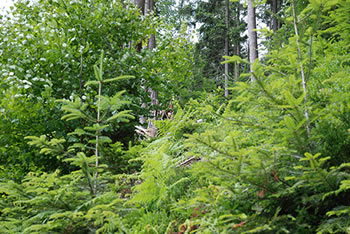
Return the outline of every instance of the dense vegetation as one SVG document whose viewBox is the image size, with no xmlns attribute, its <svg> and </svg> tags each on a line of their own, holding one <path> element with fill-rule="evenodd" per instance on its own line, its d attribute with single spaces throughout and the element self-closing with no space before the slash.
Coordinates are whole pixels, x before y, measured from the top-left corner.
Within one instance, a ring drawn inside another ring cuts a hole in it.
<svg viewBox="0 0 350 234">
<path fill-rule="evenodd" d="M 130 1 L 90 0 L 42 0 L 34 2 L 20 0 L 0 21 L 0 233 L 350 233 L 350 21 L 350 1 L 344 0 L 280 1 L 279 13 L 260 10 L 260 20 L 268 24 L 276 17 L 281 22 L 277 30 L 263 29 L 258 32 L 267 52 L 260 60 L 249 62 L 243 36 L 246 26 L 242 19 L 245 14 L 244 2 L 234 1 L 229 4 L 235 14 L 228 31 L 223 20 L 225 1 L 180 1 L 160 0 L 155 2 L 155 11 L 145 15 Z M 146 137 L 135 134 L 135 128 L 142 116 L 151 119 L 157 130 L 157 137 Z M 225 62 L 230 64 L 229 96 L 224 96 L 222 72 Z M 191 41 L 190 26 L 200 22 L 198 43 Z M 223 57 L 225 37 L 230 40 L 230 56 Z M 148 49 L 147 42 L 155 34 L 156 48 Z M 149 89 L 157 91 L 157 104 L 149 94 Z M 262 9 L 273 0 L 255 3 Z"/>
</svg>

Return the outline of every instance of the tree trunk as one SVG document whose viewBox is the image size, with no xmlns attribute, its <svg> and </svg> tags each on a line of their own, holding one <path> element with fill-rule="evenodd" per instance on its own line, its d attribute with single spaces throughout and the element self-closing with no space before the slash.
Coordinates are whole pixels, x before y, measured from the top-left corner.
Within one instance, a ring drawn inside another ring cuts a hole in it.
<svg viewBox="0 0 350 234">
<path fill-rule="evenodd" d="M 147 15 L 154 10 L 154 0 L 145 0 L 144 3 L 144 13 L 145 17 Z M 156 35 L 152 34 L 149 39 L 148 42 L 148 47 L 151 51 L 152 50 L 154 49 L 156 45 L 155 44 L 155 36 Z"/>
<path fill-rule="evenodd" d="M 235 62 L 234 67 L 234 81 L 237 82 L 240 75 L 240 67 L 238 62 Z M 237 41 L 235 46 L 234 53 L 236 56 L 240 56 L 240 45 L 239 41 Z"/>
<path fill-rule="evenodd" d="M 226 0 L 225 15 L 226 32 L 225 39 L 225 56 L 229 56 L 229 0 Z M 229 91 L 228 93 L 228 88 L 229 70 L 229 63 L 225 63 L 225 88 L 224 86 L 225 92 L 225 97 L 228 97 Z"/>
<path fill-rule="evenodd" d="M 154 0 L 134 0 L 134 4 L 139 8 L 143 15 L 147 15 L 152 11 L 154 10 Z M 150 92 L 151 102 L 151 106 L 155 106 L 158 105 L 158 92 L 153 90 L 150 88 L 148 88 L 147 91 Z M 157 133 L 156 129 L 151 120 L 148 121 L 148 126 L 147 131 L 149 131 L 149 135 L 154 138 L 157 134 Z M 155 40 L 155 35 L 152 34 L 149 39 L 148 42 L 148 47 L 151 51 L 152 50 L 156 47 Z M 157 111 L 155 110 L 151 112 L 151 117 L 155 120 L 157 116 Z M 141 116 L 140 119 L 140 123 L 142 124 L 146 122 L 145 116 Z M 143 103 L 141 107 L 146 109 L 147 105 L 148 104 L 144 103 Z M 137 46 L 137 51 L 141 51 L 140 45 L 142 48 L 142 44 Z"/>
<path fill-rule="evenodd" d="M 296 41 L 298 56 L 299 61 L 300 65 L 300 69 L 302 81 L 302 85 L 304 96 L 304 106 L 305 104 L 304 114 L 306 121 L 306 129 L 308 137 L 312 136 L 311 135 L 310 127 L 309 122 L 309 114 L 307 106 L 308 99 L 307 92 L 306 81 L 303 63 L 303 59 L 300 45 L 299 36 L 298 25 L 296 11 L 296 4 L 295 0 L 293 0 L 292 3 L 293 21 L 294 29 L 296 37 Z"/>
<path fill-rule="evenodd" d="M 255 8 L 253 4 L 253 0 L 248 0 L 248 17 L 247 15 L 248 21 L 248 31 L 249 51 L 249 56 L 250 68 L 250 72 L 253 72 L 252 67 L 253 62 L 258 58 L 257 38 L 256 25 L 256 19 Z M 252 73 L 251 75 L 251 81 L 254 81 L 255 79 Z"/>
<path fill-rule="evenodd" d="M 236 25 L 236 30 L 238 30 L 240 25 L 240 3 L 238 2 L 236 2 L 236 19 L 235 21 Z M 240 35 L 238 35 L 238 37 L 236 39 L 234 51 L 234 53 L 236 56 L 240 56 Z M 235 63 L 234 70 L 234 80 L 237 81 L 240 75 L 239 65 L 236 61 Z"/>
<path fill-rule="evenodd" d="M 143 14 L 144 13 L 145 1 L 146 0 L 134 0 L 134 5 L 138 7 L 142 13 Z"/>
<path fill-rule="evenodd" d="M 151 11 L 150 6 L 150 0 L 145 0 L 144 5 L 144 15 L 146 16 L 148 13 L 149 15 L 150 9 Z"/>
<path fill-rule="evenodd" d="M 144 14 L 145 4 L 145 0 L 134 0 L 134 5 L 137 6 L 137 7 L 140 11 L 143 16 Z M 140 52 L 142 48 L 142 42 L 139 42 L 136 46 L 136 52 Z"/>
<path fill-rule="evenodd" d="M 277 15 L 280 9 L 280 4 L 281 6 L 280 0 L 271 0 L 271 10 L 272 14 L 271 19 L 271 29 L 275 32 L 279 29 L 280 25 L 279 26 L 279 21 L 277 17 Z"/>
<path fill-rule="evenodd" d="M 156 106 L 159 104 L 158 97 L 158 92 L 154 90 L 151 88 L 149 88 L 150 95 L 151 101 L 151 106 Z M 145 15 L 149 14 L 150 12 L 154 10 L 154 0 L 145 0 Z M 151 119 L 148 122 L 148 128 L 150 132 L 151 137 L 155 137 L 157 135 L 157 131 Z M 155 36 L 156 35 L 152 34 L 149 39 L 148 42 L 148 47 L 151 51 L 155 48 L 156 44 L 155 40 Z M 157 110 L 153 110 L 152 113 L 152 119 L 155 120 L 156 120 L 157 116 Z"/>
</svg>

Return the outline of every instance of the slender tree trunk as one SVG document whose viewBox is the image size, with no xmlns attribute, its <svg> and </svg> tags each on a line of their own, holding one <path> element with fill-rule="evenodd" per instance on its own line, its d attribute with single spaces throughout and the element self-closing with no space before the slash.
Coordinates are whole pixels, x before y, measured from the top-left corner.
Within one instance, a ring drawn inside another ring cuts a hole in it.
<svg viewBox="0 0 350 234">
<path fill-rule="evenodd" d="M 235 62 L 234 67 L 234 81 L 237 82 L 240 75 L 240 67 L 238 62 Z M 235 46 L 234 54 L 237 56 L 240 56 L 240 45 L 239 41 L 238 41 Z"/>
<path fill-rule="evenodd" d="M 97 194 L 98 184 L 97 182 L 98 178 L 99 157 L 99 138 L 101 131 L 99 130 L 94 134 L 96 134 L 95 139 L 96 140 L 95 147 L 95 163 L 96 171 L 94 177 L 94 189 L 93 194 L 95 195 Z M 101 104 L 102 86 L 102 81 L 99 81 L 98 95 L 97 112 L 97 122 L 99 125 L 100 121 Z M 102 63 L 102 57 L 101 59 L 101 65 Z M 99 68 L 102 70 L 102 67 Z M 101 73 L 102 75 L 102 72 Z"/>
<path fill-rule="evenodd" d="M 140 11 L 143 16 L 144 14 L 145 4 L 145 0 L 134 0 L 134 5 L 137 6 L 137 7 Z M 142 42 L 141 42 L 137 44 L 135 49 L 136 49 L 137 52 L 140 52 L 142 48 Z"/>
<path fill-rule="evenodd" d="M 277 0 L 277 10 L 276 14 L 280 12 L 281 8 L 281 7 L 283 0 Z M 277 28 L 278 30 L 281 26 L 281 23 L 279 19 L 277 17 Z"/>
<path fill-rule="evenodd" d="M 145 0 L 134 0 L 134 5 L 139 9 L 141 14 L 144 15 L 145 13 Z M 141 42 L 137 44 L 135 48 L 136 50 L 136 52 L 140 52 L 142 48 L 142 42 Z M 146 119 L 145 116 L 141 115 L 139 120 L 140 124 L 142 124 L 146 123 Z M 147 106 L 147 104 L 146 103 L 142 103 L 141 106 L 141 108 L 146 108 Z M 143 84 L 144 82 L 144 80 L 142 80 L 141 83 L 141 87 L 142 89 L 146 89 Z"/>
<path fill-rule="evenodd" d="M 229 0 L 226 0 L 225 15 L 226 32 L 225 39 L 225 56 L 229 56 L 229 9 Z M 229 70 L 229 63 L 225 63 L 225 97 L 228 97 L 229 94 L 228 89 Z"/>
<path fill-rule="evenodd" d="M 249 50 L 249 61 L 251 65 L 250 66 L 250 72 L 253 72 L 252 68 L 252 64 L 258 57 L 257 39 L 256 24 L 256 18 L 255 9 L 254 5 L 253 0 L 248 0 L 248 30 Z M 254 81 L 255 79 L 253 75 L 251 75 L 251 81 Z"/>
<path fill-rule="evenodd" d="M 272 11 L 271 20 L 271 30 L 272 28 L 273 32 L 276 32 L 279 28 L 279 21 L 277 17 L 278 11 L 279 13 L 280 4 L 280 0 L 271 0 L 271 13 Z"/>
<path fill-rule="evenodd" d="M 149 88 L 150 95 L 151 99 L 151 104 L 153 107 L 159 104 L 158 99 L 158 92 L 154 90 L 151 88 Z M 149 14 L 150 12 L 154 10 L 154 0 L 145 0 L 145 15 Z M 155 137 L 157 135 L 157 131 L 156 128 L 153 123 L 152 120 L 149 120 L 148 123 L 148 128 L 150 132 L 151 137 Z M 155 48 L 156 44 L 155 36 L 156 35 L 152 34 L 149 39 L 148 43 L 148 47 L 151 51 Z M 156 120 L 157 116 L 157 110 L 153 110 L 152 112 L 152 116 L 153 120 Z"/>
<path fill-rule="evenodd" d="M 134 4 L 139 8 L 143 15 L 147 15 L 152 11 L 154 10 L 154 0 L 134 0 Z M 155 106 L 158 105 L 158 92 L 149 88 L 148 87 L 147 91 L 150 92 L 151 102 L 151 106 Z M 149 134 L 150 136 L 155 137 L 157 133 L 156 129 L 151 120 L 148 121 L 148 126 Z M 148 42 L 148 47 L 151 51 L 155 48 L 156 44 L 155 36 L 156 35 L 152 34 L 149 39 Z M 157 115 L 157 111 L 152 111 L 151 115 L 154 120 L 156 119 Z M 146 122 L 146 120 L 144 116 L 140 116 L 140 123 L 142 124 Z M 143 108 L 147 107 L 146 103 L 143 103 L 141 107 Z M 140 45 L 138 45 L 137 49 L 139 50 L 137 51 L 141 50 Z M 142 43 L 141 46 L 142 48 Z"/>
<path fill-rule="evenodd" d="M 307 92 L 306 81 L 303 63 L 302 62 L 302 55 L 300 46 L 299 35 L 297 18 L 296 11 L 296 5 L 295 0 L 293 0 L 292 3 L 293 17 L 293 21 L 296 38 L 297 49 L 298 57 L 300 65 L 301 74 L 303 91 L 304 97 L 304 106 L 305 104 L 304 114 L 306 121 L 306 128 L 308 137 L 310 137 L 311 134 L 309 124 L 309 115 L 307 105 L 307 99 L 308 101 Z"/>
<path fill-rule="evenodd" d="M 236 25 L 236 30 L 239 30 L 240 22 L 240 3 L 238 2 L 236 2 L 236 19 L 235 21 Z M 238 35 L 238 37 L 234 40 L 236 40 L 235 45 L 234 53 L 236 56 L 240 56 L 240 35 Z M 236 61 L 235 64 L 234 69 L 235 81 L 238 81 L 238 79 L 240 75 L 239 65 Z"/>
</svg>

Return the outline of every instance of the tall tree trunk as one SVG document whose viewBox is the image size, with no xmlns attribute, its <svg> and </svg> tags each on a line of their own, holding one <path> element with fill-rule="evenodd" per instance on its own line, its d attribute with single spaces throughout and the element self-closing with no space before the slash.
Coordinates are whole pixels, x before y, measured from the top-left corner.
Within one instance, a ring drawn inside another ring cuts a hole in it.
<svg viewBox="0 0 350 234">
<path fill-rule="evenodd" d="M 145 4 L 145 0 L 134 0 L 134 5 L 137 6 L 137 7 L 140 11 L 143 16 L 144 14 Z M 142 48 L 142 42 L 139 42 L 136 46 L 136 48 L 135 48 L 137 52 L 140 52 Z"/>
<path fill-rule="evenodd" d="M 312 136 L 311 135 L 310 127 L 309 122 L 309 114 L 307 106 L 308 98 L 307 94 L 306 80 L 303 63 L 303 59 L 300 45 L 299 36 L 298 25 L 296 11 L 296 4 L 295 0 L 293 0 L 292 3 L 293 21 L 294 29 L 296 37 L 296 41 L 298 57 L 300 65 L 300 69 L 302 81 L 302 85 L 304 97 L 304 106 L 305 104 L 304 114 L 306 121 L 306 129 L 308 137 Z"/>
<path fill-rule="evenodd" d="M 248 21 L 248 30 L 249 50 L 249 56 L 250 68 L 250 72 L 253 72 L 252 68 L 252 64 L 258 57 L 257 39 L 256 24 L 256 18 L 255 9 L 254 5 L 253 0 L 248 0 L 248 17 L 247 15 Z M 255 79 L 252 73 L 251 75 L 251 81 L 254 81 Z"/>
<path fill-rule="evenodd" d="M 150 12 L 154 10 L 154 0 L 134 0 L 134 4 L 139 8 L 143 15 L 147 15 L 151 13 Z M 153 90 L 150 88 L 148 88 L 147 91 L 150 92 L 151 102 L 151 106 L 155 106 L 158 105 L 158 92 Z M 148 133 L 151 137 L 155 137 L 157 133 L 156 129 L 152 122 L 152 120 L 149 120 L 148 123 L 148 130 L 147 128 Z M 152 34 L 149 39 L 148 42 L 148 47 L 151 51 L 152 50 L 154 49 L 156 45 L 155 40 L 155 35 Z M 157 112 L 155 109 L 151 114 L 152 118 L 155 120 L 157 116 Z M 142 124 L 146 122 L 145 116 L 141 116 L 140 119 L 140 123 Z M 141 107 L 146 109 L 147 105 L 148 104 L 144 103 L 143 103 Z M 137 46 L 136 50 L 141 50 L 142 44 Z"/>
<path fill-rule="evenodd" d="M 240 67 L 238 62 L 235 62 L 234 67 L 234 81 L 237 82 L 240 75 Z M 234 49 L 234 53 L 236 56 L 240 56 L 240 45 L 239 40 L 238 43 L 237 41 Z"/>
<path fill-rule="evenodd" d="M 239 2 L 236 2 L 236 17 L 235 21 L 236 25 L 236 30 L 239 30 L 240 22 L 240 6 L 241 6 Z M 236 40 L 235 43 L 234 53 L 236 56 L 240 56 L 240 36 L 239 34 L 237 38 L 234 39 Z M 240 75 L 239 65 L 236 61 L 235 63 L 234 70 L 234 80 L 237 81 Z"/>
<path fill-rule="evenodd" d="M 282 0 L 271 0 L 271 13 L 272 11 L 271 20 L 271 29 L 275 32 L 279 29 L 280 25 L 279 26 L 279 21 L 277 17 L 277 15 L 280 9 L 281 1 Z"/>
<path fill-rule="evenodd" d="M 145 0 L 144 7 L 144 15 L 146 16 L 148 13 L 149 15 L 150 9 L 151 11 L 150 6 L 150 0 Z"/>
<path fill-rule="evenodd" d="M 134 5 L 138 7 L 142 13 L 143 14 L 144 14 L 145 0 L 134 0 Z"/>
<path fill-rule="evenodd" d="M 155 107 L 156 106 L 159 104 L 158 97 L 158 92 L 154 90 L 151 88 L 149 88 L 150 95 L 151 101 L 151 106 Z M 149 14 L 150 12 L 154 10 L 154 0 L 145 0 L 145 15 Z M 148 122 L 148 128 L 150 132 L 151 137 L 155 137 L 157 135 L 157 131 L 151 119 Z M 155 47 L 156 45 L 155 36 L 156 35 L 152 34 L 149 39 L 148 42 L 148 48 L 152 51 Z M 152 116 L 153 120 L 156 120 L 157 116 L 157 110 L 153 110 L 152 112 Z"/>
<path fill-rule="evenodd" d="M 133 2 L 135 6 L 139 9 L 141 14 L 144 15 L 145 5 L 145 0 L 134 0 Z M 136 48 L 136 52 L 140 52 L 142 48 L 142 42 L 140 42 L 136 45 L 135 50 Z M 145 116 L 141 115 L 139 120 L 140 124 L 142 124 L 146 123 L 146 119 Z M 142 103 L 141 108 L 145 108 L 147 107 L 146 103 Z M 141 82 L 141 88 L 144 89 L 146 89 L 145 88 L 142 83 L 145 81 L 143 79 Z M 132 41 L 131 43 L 133 43 Z"/>
<path fill-rule="evenodd" d="M 225 56 L 229 56 L 229 3 L 230 5 L 229 0 L 226 0 L 225 15 L 226 32 L 225 39 Z M 228 88 L 229 70 L 229 63 L 225 63 L 225 85 L 224 90 L 225 88 L 225 97 L 228 97 L 229 91 L 228 93 Z"/>
</svg>

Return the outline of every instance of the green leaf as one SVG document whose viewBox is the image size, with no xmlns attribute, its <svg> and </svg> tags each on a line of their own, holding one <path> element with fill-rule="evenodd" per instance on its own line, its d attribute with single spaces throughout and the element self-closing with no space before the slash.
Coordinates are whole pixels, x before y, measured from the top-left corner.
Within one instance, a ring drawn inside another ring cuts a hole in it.
<svg viewBox="0 0 350 234">
<path fill-rule="evenodd" d="M 321 0 L 310 0 L 310 4 L 314 10 L 318 10 L 319 9 L 321 4 Z"/>
<path fill-rule="evenodd" d="M 95 125 L 91 126 L 84 127 L 85 130 L 92 131 L 100 131 L 108 127 L 110 125 L 106 125 L 94 124 Z"/>
<path fill-rule="evenodd" d="M 297 98 L 296 100 L 293 95 L 287 90 L 286 89 L 283 93 L 289 105 L 293 106 L 297 106 L 298 104 Z M 303 100 L 302 98 L 301 101 Z M 300 101 L 300 98 L 299 99 Z"/>
<path fill-rule="evenodd" d="M 224 61 L 220 63 L 222 64 L 231 63 L 236 63 L 234 62 L 248 64 L 250 63 L 245 59 L 243 59 L 240 57 L 235 55 L 233 56 L 223 56 L 223 58 L 227 60 Z"/>
<path fill-rule="evenodd" d="M 87 82 L 86 82 L 84 86 L 87 87 L 85 86 L 93 85 L 97 85 L 101 82 L 99 81 L 89 81 Z"/>
<path fill-rule="evenodd" d="M 121 118 L 119 119 L 124 118 L 122 119 L 128 118 L 133 119 L 134 117 L 128 113 L 132 112 L 130 111 L 132 110 L 123 110 L 125 111 L 121 111 L 107 119 L 106 122 L 109 122 L 118 118 Z"/>
<path fill-rule="evenodd" d="M 85 149 L 86 147 L 84 144 L 80 143 L 74 143 L 73 145 L 68 148 L 76 148 Z"/>
<path fill-rule="evenodd" d="M 103 144 L 104 143 L 112 143 L 112 141 L 109 137 L 105 136 L 101 136 L 97 139 L 99 139 L 99 142 Z"/>
<path fill-rule="evenodd" d="M 285 116 L 284 121 L 284 122 L 290 131 L 291 130 L 295 130 L 296 128 L 295 121 L 289 116 Z"/>
<path fill-rule="evenodd" d="M 78 128 L 76 129 L 75 130 L 75 131 L 71 133 L 67 134 L 70 135 L 76 135 L 80 136 L 86 134 L 86 132 L 82 129 Z"/>
<path fill-rule="evenodd" d="M 125 79 L 128 79 L 135 78 L 134 76 L 126 75 L 122 76 L 120 76 L 113 78 L 104 80 L 103 83 L 108 83 L 114 81 Z"/>
<path fill-rule="evenodd" d="M 97 80 L 97 81 L 101 81 L 102 79 L 102 77 L 100 75 L 100 69 L 96 66 L 98 65 L 95 65 L 93 66 L 95 77 Z"/>
</svg>

